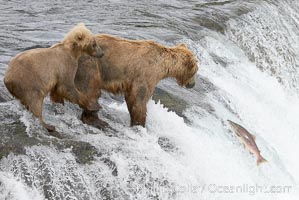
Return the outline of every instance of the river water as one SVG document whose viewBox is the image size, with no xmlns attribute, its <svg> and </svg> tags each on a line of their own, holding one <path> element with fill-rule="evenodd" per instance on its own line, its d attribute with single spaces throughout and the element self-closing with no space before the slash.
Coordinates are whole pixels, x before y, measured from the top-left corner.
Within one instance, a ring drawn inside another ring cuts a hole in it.
<svg viewBox="0 0 299 200">
<path fill-rule="evenodd" d="M 154 99 L 149 102 L 146 128 L 130 128 L 128 111 L 122 98 L 106 94 L 99 100 L 103 108 L 98 114 L 114 128 L 116 132 L 98 130 L 83 124 L 79 119 L 81 111 L 78 106 L 68 103 L 64 106 L 51 104 L 48 98 L 45 100 L 44 117 L 47 122 L 54 124 L 64 138 L 60 139 L 49 136 L 34 117 L 23 108 L 16 100 L 12 101 L 1 80 L 0 85 L 0 159 L 0 200 L 85 199 L 194 199 L 198 200 L 255 199 L 298 199 L 299 193 L 299 139 L 298 135 L 299 125 L 299 3 L 295 0 L 267 0 L 261 1 L 225 0 L 189 0 L 149 1 L 145 0 L 75 1 L 66 0 L 44 1 L 6 1 L 0 0 L 0 79 L 2 80 L 8 63 L 11 57 L 28 48 L 51 45 L 59 41 L 70 28 L 79 22 L 83 22 L 95 33 L 106 33 L 132 39 L 151 39 L 170 46 L 184 41 L 195 54 L 199 62 L 199 68 L 196 87 L 189 90 L 179 87 L 174 80 L 163 80 L 158 86 L 159 90 Z M 256 135 L 256 142 L 268 162 L 257 167 L 254 156 L 248 153 L 233 135 L 227 123 L 228 119 L 237 122 Z"/>
</svg>

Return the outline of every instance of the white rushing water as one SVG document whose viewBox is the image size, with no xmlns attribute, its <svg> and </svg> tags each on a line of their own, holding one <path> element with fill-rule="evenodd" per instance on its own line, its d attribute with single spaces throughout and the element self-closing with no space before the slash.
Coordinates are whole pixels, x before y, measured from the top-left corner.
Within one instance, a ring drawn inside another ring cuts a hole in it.
<svg viewBox="0 0 299 200">
<path fill-rule="evenodd" d="M 1 191 L 0 195 L 0 199 L 19 200 L 19 199 L 26 200 L 36 200 L 43 199 L 42 194 L 41 196 L 37 190 L 33 190 L 30 188 L 29 188 L 23 184 L 19 181 L 14 178 L 12 174 L 2 173 L 1 172 L 0 178 L 1 184 L 0 191 Z"/>
<path fill-rule="evenodd" d="M 298 2 L 289 0 L 282 3 L 263 2 L 253 11 L 227 21 L 224 34 L 204 29 L 199 34 L 203 36 L 196 40 L 186 37 L 180 41 L 186 42 L 196 55 L 199 62 L 198 77 L 208 81 L 205 90 L 201 90 L 201 84 L 190 90 L 177 87 L 172 80 L 163 81 L 158 87 L 165 88 L 191 104 L 184 112 L 185 120 L 159 103 L 149 102 L 146 128 L 137 127 L 133 128 L 128 127 L 129 117 L 125 103 L 103 99 L 99 100 L 104 109 L 99 114 L 119 132 L 110 135 L 83 124 L 79 119 L 80 109 L 76 106 L 68 104 L 64 107 L 55 105 L 54 112 L 48 99 L 45 108 L 45 119 L 56 126 L 58 130 L 73 140 L 87 142 L 96 148 L 101 155 L 90 164 L 78 164 L 72 150 L 72 146 L 61 151 L 52 144 L 45 146 L 41 144 L 26 148 L 26 155 L 18 155 L 10 154 L 0 161 L 0 199 L 24 200 L 61 199 L 125 199 L 167 199 L 238 200 L 245 199 L 266 200 L 270 199 L 285 200 L 299 199 L 299 163 L 298 159 L 299 147 L 299 97 L 298 93 L 299 77 L 299 27 Z M 267 162 L 257 166 L 255 157 L 248 152 L 238 141 L 229 128 L 227 120 L 235 121 L 243 126 L 256 136 L 256 142 Z M 0 104 L 8 112 L 18 113 L 20 119 L 26 126 L 29 137 L 37 137 L 35 132 L 39 132 L 38 137 L 48 137 L 33 117 L 19 106 L 15 101 Z"/>
</svg>

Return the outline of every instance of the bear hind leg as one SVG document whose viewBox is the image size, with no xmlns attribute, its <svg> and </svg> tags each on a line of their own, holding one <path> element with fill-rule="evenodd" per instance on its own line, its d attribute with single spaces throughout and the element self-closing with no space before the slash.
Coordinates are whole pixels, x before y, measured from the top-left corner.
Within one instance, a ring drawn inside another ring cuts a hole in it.
<svg viewBox="0 0 299 200">
<path fill-rule="evenodd" d="M 64 105 L 64 97 L 61 95 L 59 93 L 57 89 L 57 85 L 50 93 L 50 98 L 53 103 L 59 103 L 63 105 Z"/>
<path fill-rule="evenodd" d="M 45 123 L 42 117 L 43 99 L 45 98 L 39 94 L 32 95 L 31 93 L 31 98 L 30 103 L 25 107 L 31 112 L 32 112 L 35 117 L 38 118 L 42 125 L 44 127 L 50 132 L 51 132 L 55 131 L 55 127 Z"/>
</svg>

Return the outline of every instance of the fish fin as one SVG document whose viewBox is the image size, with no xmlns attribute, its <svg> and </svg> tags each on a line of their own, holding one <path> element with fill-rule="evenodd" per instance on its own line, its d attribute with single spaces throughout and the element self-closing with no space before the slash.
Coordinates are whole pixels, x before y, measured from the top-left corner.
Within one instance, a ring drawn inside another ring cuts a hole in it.
<svg viewBox="0 0 299 200">
<path fill-rule="evenodd" d="M 258 167 L 261 163 L 268 162 L 266 159 L 261 156 L 259 156 L 257 160 L 257 165 Z"/>
</svg>

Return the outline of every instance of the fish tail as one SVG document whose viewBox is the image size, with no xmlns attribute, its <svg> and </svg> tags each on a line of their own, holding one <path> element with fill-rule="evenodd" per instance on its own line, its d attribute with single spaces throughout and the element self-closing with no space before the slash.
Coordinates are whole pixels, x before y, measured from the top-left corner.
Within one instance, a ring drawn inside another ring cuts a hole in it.
<svg viewBox="0 0 299 200">
<path fill-rule="evenodd" d="M 260 155 L 257 160 L 257 166 L 258 166 L 262 163 L 267 162 L 267 160 Z"/>
</svg>

